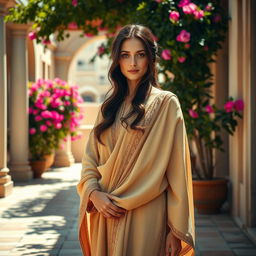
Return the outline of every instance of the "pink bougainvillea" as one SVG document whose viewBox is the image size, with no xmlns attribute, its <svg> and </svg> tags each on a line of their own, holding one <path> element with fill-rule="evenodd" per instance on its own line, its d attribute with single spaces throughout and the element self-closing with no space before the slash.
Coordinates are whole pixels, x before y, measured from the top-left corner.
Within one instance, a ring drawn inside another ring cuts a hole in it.
<svg viewBox="0 0 256 256">
<path fill-rule="evenodd" d="M 182 56 L 180 57 L 178 57 L 178 62 L 182 63 L 185 62 L 186 58 L 187 57 Z"/>
<path fill-rule="evenodd" d="M 58 78 L 51 80 L 39 79 L 37 82 L 29 84 L 29 121 L 30 149 L 32 156 L 36 158 L 44 153 L 50 153 L 53 148 L 58 148 L 62 140 L 70 134 L 74 139 L 78 139 L 77 134 L 77 130 L 83 118 L 79 104 L 83 102 L 83 101 L 78 91 L 78 87 L 74 85 L 70 85 L 65 81 Z"/>
<path fill-rule="evenodd" d="M 189 3 L 189 4 L 183 6 L 182 9 L 185 14 L 194 14 L 195 10 L 196 12 L 197 7 L 198 6 L 193 3 Z"/>
<path fill-rule="evenodd" d="M 191 0 L 181 0 L 178 5 L 178 7 L 182 8 L 183 7 L 191 3 Z"/>
<path fill-rule="evenodd" d="M 211 105 L 207 105 L 205 108 L 205 111 L 209 113 L 213 113 L 214 111 L 212 106 Z"/>
<path fill-rule="evenodd" d="M 234 102 L 233 101 L 229 101 L 225 103 L 224 107 L 227 113 L 228 112 L 232 112 L 234 106 Z"/>
<path fill-rule="evenodd" d="M 190 33 L 185 30 L 181 30 L 181 32 L 177 35 L 176 39 L 179 43 L 180 42 L 186 43 L 190 41 Z"/>
<path fill-rule="evenodd" d="M 32 127 L 32 128 L 29 129 L 29 134 L 33 135 L 34 134 L 36 133 L 36 129 Z"/>
<path fill-rule="evenodd" d="M 202 18 L 203 16 L 204 18 L 204 11 L 202 10 L 198 10 L 200 11 L 195 10 L 193 13 L 195 18 L 198 19 Z"/>
<path fill-rule="evenodd" d="M 179 12 L 175 11 L 171 11 L 169 17 L 170 20 L 174 22 L 177 22 L 178 21 L 180 16 Z"/>
<path fill-rule="evenodd" d="M 163 50 L 161 55 L 164 60 L 170 60 L 171 58 L 171 54 L 170 50 L 166 49 Z"/>
<path fill-rule="evenodd" d="M 72 4 L 75 8 L 78 4 L 78 0 L 72 0 Z"/>
<path fill-rule="evenodd" d="M 235 101 L 234 104 L 234 108 L 238 111 L 243 111 L 244 107 L 244 103 L 242 99 L 239 99 Z"/>
<path fill-rule="evenodd" d="M 37 37 L 36 32 L 30 32 L 28 35 L 29 39 L 32 40 L 36 39 Z"/>
<path fill-rule="evenodd" d="M 48 127 L 45 125 L 40 125 L 40 131 L 43 132 L 47 131 Z"/>
<path fill-rule="evenodd" d="M 189 109 L 189 115 L 193 118 L 198 118 L 199 116 L 197 112 L 192 109 Z"/>
</svg>

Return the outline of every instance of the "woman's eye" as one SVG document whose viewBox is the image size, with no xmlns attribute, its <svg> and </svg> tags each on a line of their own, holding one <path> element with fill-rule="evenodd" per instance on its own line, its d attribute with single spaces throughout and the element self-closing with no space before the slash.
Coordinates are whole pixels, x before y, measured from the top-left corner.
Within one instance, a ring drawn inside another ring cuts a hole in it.
<svg viewBox="0 0 256 256">
<path fill-rule="evenodd" d="M 123 54 L 122 53 L 121 58 L 128 58 L 128 54 Z"/>
<path fill-rule="evenodd" d="M 145 53 L 139 53 L 139 55 L 138 53 L 139 57 L 145 57 Z"/>
</svg>

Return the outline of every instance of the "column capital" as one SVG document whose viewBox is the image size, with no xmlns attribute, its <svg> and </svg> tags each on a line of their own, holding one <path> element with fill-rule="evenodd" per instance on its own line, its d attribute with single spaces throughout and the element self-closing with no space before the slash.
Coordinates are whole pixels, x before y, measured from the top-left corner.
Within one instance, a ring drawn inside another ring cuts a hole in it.
<svg viewBox="0 0 256 256">
<path fill-rule="evenodd" d="M 16 4 L 14 0 L 0 0 L 0 16 L 3 16 L 7 14 L 8 12 L 8 8 L 15 6 L 15 4 Z"/>
<path fill-rule="evenodd" d="M 26 37 L 29 30 L 31 26 L 31 24 L 20 24 L 9 22 L 7 24 L 6 22 L 6 27 L 10 30 L 12 35 L 15 36 L 22 37 Z"/>
</svg>

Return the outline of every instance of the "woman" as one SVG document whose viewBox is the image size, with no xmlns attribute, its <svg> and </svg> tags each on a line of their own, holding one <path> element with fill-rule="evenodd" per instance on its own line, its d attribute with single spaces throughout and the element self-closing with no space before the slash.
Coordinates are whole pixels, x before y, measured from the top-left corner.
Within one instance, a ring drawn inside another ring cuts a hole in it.
<svg viewBox="0 0 256 256">
<path fill-rule="evenodd" d="M 111 82 L 113 91 L 109 98 L 103 103 L 97 117 L 94 128 L 89 136 L 82 163 L 81 180 L 77 186 L 77 190 L 80 196 L 79 234 L 80 243 L 84 256 L 131 256 L 194 255 L 194 221 L 190 161 L 188 144 L 183 116 L 177 96 L 170 92 L 159 89 L 157 83 L 156 62 L 157 46 L 149 29 L 140 25 L 127 25 L 120 30 L 113 42 L 111 54 L 112 64 L 109 71 L 109 78 Z"/>
</svg>

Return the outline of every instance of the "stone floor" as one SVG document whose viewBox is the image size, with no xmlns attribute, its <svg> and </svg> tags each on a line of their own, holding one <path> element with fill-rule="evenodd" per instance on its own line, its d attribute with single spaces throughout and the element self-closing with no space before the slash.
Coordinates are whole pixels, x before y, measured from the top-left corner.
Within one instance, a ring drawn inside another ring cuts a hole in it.
<svg viewBox="0 0 256 256">
<path fill-rule="evenodd" d="M 37 179 L 24 183 L 16 183 L 12 194 L 6 198 L 0 199 L 0 255 L 10 256 L 31 255 L 35 255 L 42 256 L 46 255 L 55 256 L 82 256 L 77 238 L 77 220 L 79 199 L 75 187 L 79 178 L 80 164 L 76 164 L 71 168 L 57 168 L 44 173 L 43 179 Z M 196 246 L 198 256 L 224 256 L 235 255 L 239 256 L 250 255 L 256 255 L 256 247 L 243 232 L 239 229 L 228 215 L 224 214 L 208 216 L 196 215 Z"/>
</svg>

